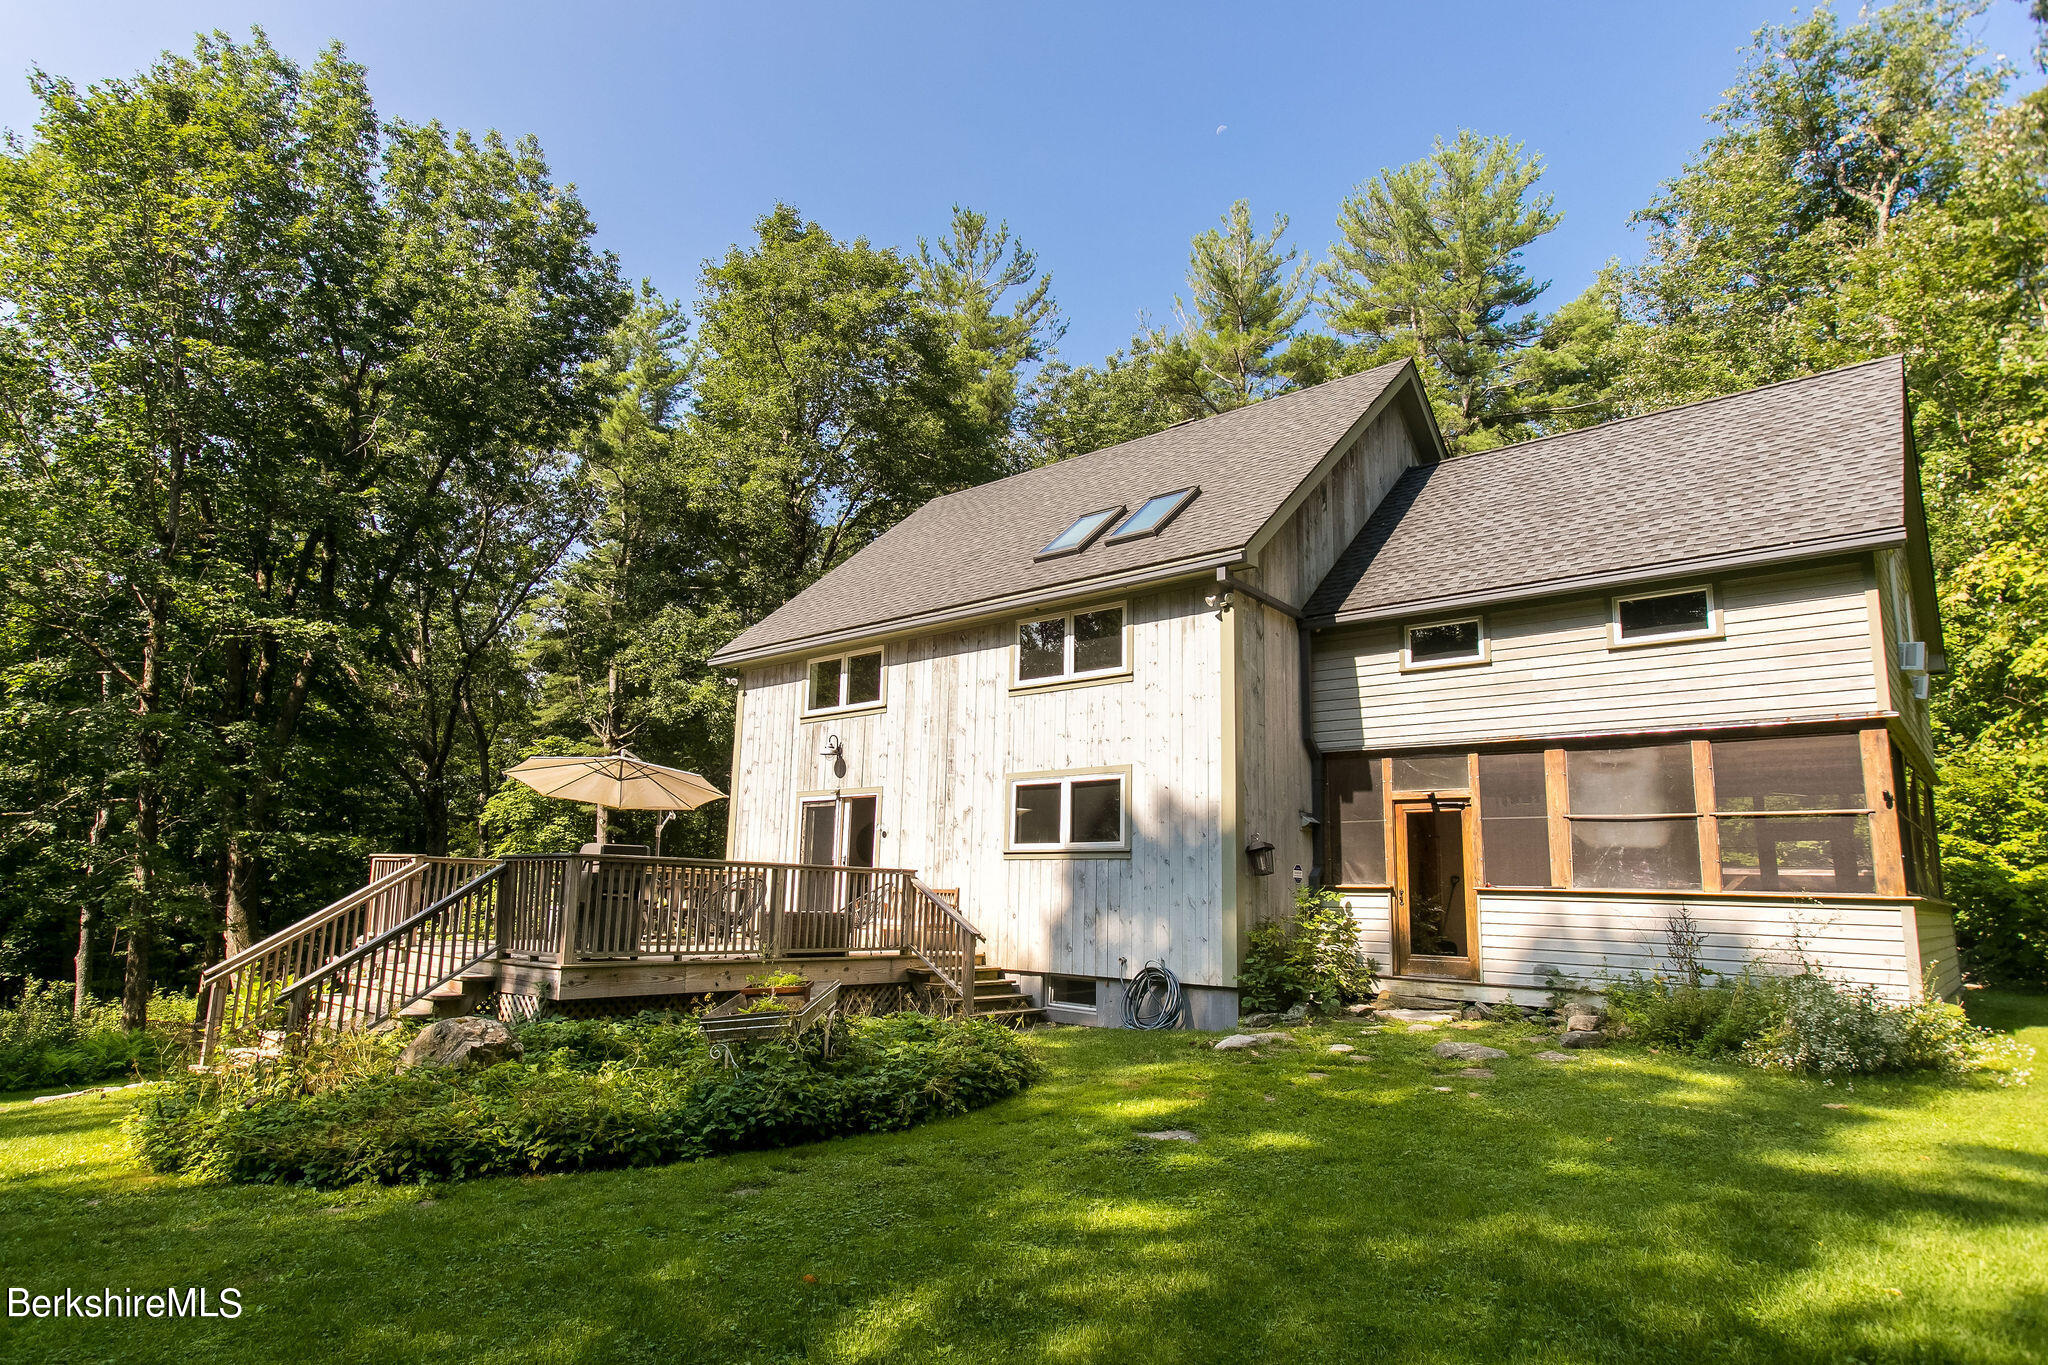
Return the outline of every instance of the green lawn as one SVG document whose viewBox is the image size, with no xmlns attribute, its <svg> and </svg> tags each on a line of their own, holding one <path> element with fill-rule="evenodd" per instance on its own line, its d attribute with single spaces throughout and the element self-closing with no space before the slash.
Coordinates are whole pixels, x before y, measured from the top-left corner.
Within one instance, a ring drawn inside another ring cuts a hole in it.
<svg viewBox="0 0 2048 1365">
<path fill-rule="evenodd" d="M 914 1131 L 650 1170 L 336 1192 L 213 1187 L 141 1173 L 119 1136 L 120 1099 L 0 1104 L 0 1252 L 7 1284 L 35 1289 L 233 1285 L 249 1307 L 239 1321 L 0 1321 L 0 1360 L 696 1361 L 1264 1362 L 1595 1361 L 2038 1361 L 2048 1355 L 2048 1081 L 2023 1088 L 1893 1081 L 1834 1086 L 1634 1051 L 1535 1061 L 1548 1040 L 1524 1029 L 1368 1033 L 1349 1023 L 1310 1031 L 1262 1056 L 1214 1053 L 1206 1037 L 1065 1029 L 1033 1036 L 1049 1075 L 1023 1098 Z M 2048 1064 L 2048 998 L 2007 995 L 1972 1002 L 1985 1022 L 2020 1029 Z M 1508 1046 L 1494 1080 L 1465 1079 L 1429 1051 L 1448 1036 Z M 1194 1130 L 1195 1145 L 1136 1137 L 1163 1127 Z M 1338 1041 L 1357 1044 L 1356 1061 L 1323 1050 Z"/>
</svg>

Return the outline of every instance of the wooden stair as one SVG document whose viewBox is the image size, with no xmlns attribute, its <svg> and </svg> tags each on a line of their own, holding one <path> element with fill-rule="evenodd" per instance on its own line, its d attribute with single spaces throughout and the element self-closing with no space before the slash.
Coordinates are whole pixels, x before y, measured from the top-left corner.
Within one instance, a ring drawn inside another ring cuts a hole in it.
<svg viewBox="0 0 2048 1365">
<path fill-rule="evenodd" d="M 432 990 L 429 994 L 397 1011 L 398 1017 L 409 1019 L 437 1019 L 467 1016 L 476 1013 L 496 990 L 496 963 L 490 963 L 474 968 Z"/>
<path fill-rule="evenodd" d="M 1043 1009 L 1029 996 L 1024 993 L 1015 979 L 1001 970 L 985 965 L 985 955 L 977 954 L 974 986 L 974 1015 L 1021 1027 L 1047 1023 Z M 937 975 L 927 968 L 913 967 L 906 972 L 910 986 L 929 989 L 940 984 Z"/>
</svg>

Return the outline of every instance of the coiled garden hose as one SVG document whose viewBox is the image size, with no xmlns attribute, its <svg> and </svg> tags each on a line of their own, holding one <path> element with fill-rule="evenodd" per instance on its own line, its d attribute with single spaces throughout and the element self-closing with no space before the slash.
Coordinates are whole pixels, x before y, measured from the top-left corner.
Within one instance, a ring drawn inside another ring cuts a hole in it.
<svg viewBox="0 0 2048 1365">
<path fill-rule="evenodd" d="M 1179 1021 L 1183 1006 L 1182 987 L 1176 976 L 1162 963 L 1149 961 L 1133 977 L 1124 983 L 1124 1018 L 1126 1027 L 1138 1029 L 1158 1029 L 1175 1027 Z"/>
</svg>

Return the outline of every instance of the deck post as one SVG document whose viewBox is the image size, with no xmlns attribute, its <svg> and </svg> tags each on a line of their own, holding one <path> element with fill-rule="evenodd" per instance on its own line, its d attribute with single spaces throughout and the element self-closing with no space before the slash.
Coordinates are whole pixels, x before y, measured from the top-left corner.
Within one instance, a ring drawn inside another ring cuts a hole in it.
<svg viewBox="0 0 2048 1365">
<path fill-rule="evenodd" d="M 563 878 L 561 933 L 558 961 L 565 966 L 576 959 L 576 940 L 579 916 L 587 879 L 582 856 L 573 853 L 566 856 Z"/>
<path fill-rule="evenodd" d="M 778 957 L 781 939 L 783 899 L 790 882 L 783 869 L 777 869 L 771 875 L 764 913 L 761 949 L 763 962 L 772 962 Z"/>
<path fill-rule="evenodd" d="M 963 1017 L 971 1017 L 975 1012 L 975 997 L 978 979 L 978 971 L 976 961 L 976 934 L 962 921 L 956 925 L 961 948 L 962 1002 L 960 1012 Z"/>
</svg>

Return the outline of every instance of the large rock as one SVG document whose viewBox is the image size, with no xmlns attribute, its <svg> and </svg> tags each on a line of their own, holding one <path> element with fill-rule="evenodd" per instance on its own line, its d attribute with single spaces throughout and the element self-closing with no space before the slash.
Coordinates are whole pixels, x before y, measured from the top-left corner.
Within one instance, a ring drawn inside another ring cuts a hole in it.
<svg viewBox="0 0 2048 1365">
<path fill-rule="evenodd" d="M 1560 1047 L 1567 1049 L 1603 1048 L 1609 1040 L 1601 1031 L 1572 1029 L 1565 1032 L 1560 1039 Z"/>
<path fill-rule="evenodd" d="M 1401 1007 L 1383 1008 L 1376 1011 L 1379 1018 L 1412 1023 L 1438 1023 L 1449 1022 L 1457 1017 L 1454 1011 L 1419 1009 Z"/>
<path fill-rule="evenodd" d="M 1481 1062 L 1505 1058 L 1509 1055 L 1505 1050 L 1467 1042 L 1449 1041 L 1436 1045 L 1433 1051 L 1439 1057 L 1470 1062 Z"/>
<path fill-rule="evenodd" d="M 1253 1048 L 1267 1043 L 1286 1042 L 1291 1041 L 1291 1035 L 1284 1032 L 1263 1032 L 1251 1034 L 1235 1034 L 1218 1041 L 1214 1046 L 1216 1050 L 1239 1050 Z"/>
<path fill-rule="evenodd" d="M 1310 1006 L 1305 1002 L 1300 1002 L 1290 1007 L 1282 1016 L 1282 1021 L 1289 1023 L 1299 1023 L 1305 1021 L 1310 1012 Z"/>
<path fill-rule="evenodd" d="M 1239 1021 L 1241 1026 L 1248 1029 L 1260 1029 L 1269 1027 L 1280 1022 L 1280 1014 L 1269 1012 L 1260 1012 L 1243 1016 Z"/>
<path fill-rule="evenodd" d="M 1604 1021 L 1603 1016 L 1596 1012 L 1580 1010 L 1571 1013 L 1566 1021 L 1566 1028 L 1571 1031 L 1591 1032 L 1600 1030 Z"/>
<path fill-rule="evenodd" d="M 502 1022 L 482 1015 L 439 1020 L 425 1027 L 404 1049 L 396 1066 L 401 1074 L 416 1067 L 439 1068 L 483 1067 L 523 1057 L 523 1047 Z"/>
</svg>

